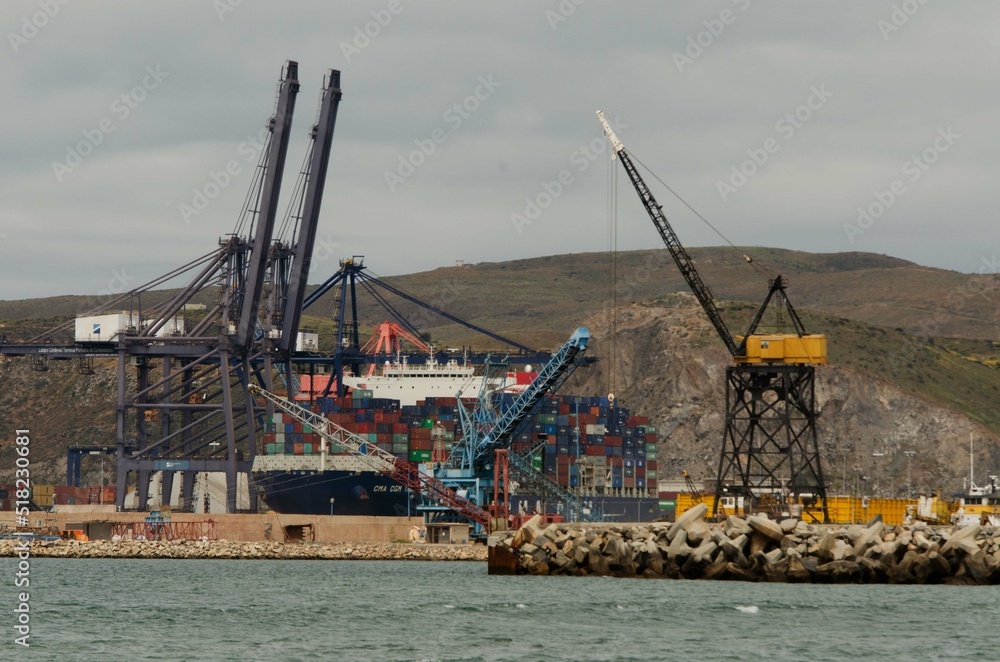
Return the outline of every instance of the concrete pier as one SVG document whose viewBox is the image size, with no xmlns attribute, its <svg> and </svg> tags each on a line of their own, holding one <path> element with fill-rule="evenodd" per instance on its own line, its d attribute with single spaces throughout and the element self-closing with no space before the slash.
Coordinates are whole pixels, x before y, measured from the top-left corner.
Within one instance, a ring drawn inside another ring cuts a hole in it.
<svg viewBox="0 0 1000 662">
<path fill-rule="evenodd" d="M 423 517 L 386 517 L 258 514 L 214 514 L 210 515 L 174 512 L 169 519 L 174 523 L 213 521 L 218 539 L 249 542 L 286 541 L 286 535 L 296 539 L 305 536 L 308 541 L 329 543 L 338 542 L 361 542 L 384 543 L 407 540 L 411 526 L 423 526 Z M 144 512 L 115 512 L 114 506 L 59 506 L 55 512 L 34 511 L 30 513 L 28 525 L 38 530 L 51 529 L 57 532 L 70 528 L 80 528 L 93 540 L 110 539 L 113 523 L 142 523 L 149 514 Z M 0 512 L 0 524 L 11 530 L 15 527 L 15 512 Z"/>
</svg>

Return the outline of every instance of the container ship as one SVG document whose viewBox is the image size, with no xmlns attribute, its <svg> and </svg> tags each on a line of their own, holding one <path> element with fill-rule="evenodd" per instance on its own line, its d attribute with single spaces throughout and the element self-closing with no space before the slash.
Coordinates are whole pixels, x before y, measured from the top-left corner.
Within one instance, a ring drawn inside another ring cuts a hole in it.
<svg viewBox="0 0 1000 662">
<path fill-rule="evenodd" d="M 534 468 L 580 494 L 586 506 L 600 510 L 609 520 L 646 521 L 660 517 L 657 483 L 657 431 L 647 418 L 635 415 L 607 398 L 563 395 L 546 398 L 535 415 L 512 442 L 511 451 L 524 454 L 543 443 L 542 450 L 531 457 Z M 323 397 L 329 377 L 300 376 L 299 404 L 379 446 L 386 451 L 415 464 L 428 464 L 432 458 L 432 429 L 444 429 L 445 453 L 463 439 L 457 394 L 465 405 L 471 407 L 483 386 L 482 378 L 474 375 L 474 366 L 455 362 L 406 365 L 400 362 L 384 366 L 380 375 L 343 378 L 354 390 L 346 397 Z M 309 427 L 277 413 L 266 424 L 260 451 L 254 462 L 253 476 L 258 494 L 269 508 L 277 513 L 392 516 L 417 516 L 418 497 L 383 475 L 371 470 L 358 458 L 339 448 L 321 454 L 321 437 Z M 513 514 L 542 513 L 562 514 L 563 504 L 548 502 L 539 496 L 512 486 L 509 505 Z M 509 373 L 507 397 L 534 380 L 535 372 Z"/>
</svg>

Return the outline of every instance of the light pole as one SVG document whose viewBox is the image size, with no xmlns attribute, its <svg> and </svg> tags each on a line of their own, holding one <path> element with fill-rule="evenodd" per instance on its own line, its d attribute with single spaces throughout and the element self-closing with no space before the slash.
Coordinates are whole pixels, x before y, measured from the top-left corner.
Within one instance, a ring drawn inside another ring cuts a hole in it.
<svg viewBox="0 0 1000 662">
<path fill-rule="evenodd" d="M 916 454 L 915 451 L 904 451 L 904 453 L 907 458 L 907 467 L 908 471 L 907 476 L 907 488 L 908 496 L 912 497 L 913 493 L 912 485 L 911 472 L 911 461 L 912 457 Z"/>
<path fill-rule="evenodd" d="M 330 515 L 333 516 L 334 512 L 334 506 L 335 498 L 331 498 L 330 501 Z"/>
<path fill-rule="evenodd" d="M 872 457 L 875 458 L 876 464 L 876 478 L 875 487 L 873 491 L 873 495 L 877 495 L 882 489 L 881 482 L 881 458 L 884 457 L 884 453 L 877 451 L 872 453 Z"/>
<path fill-rule="evenodd" d="M 852 449 L 851 447 L 846 447 L 841 449 L 844 455 L 843 460 L 843 469 L 842 490 L 845 495 L 849 494 L 848 493 L 847 478 L 847 458 Z"/>
</svg>

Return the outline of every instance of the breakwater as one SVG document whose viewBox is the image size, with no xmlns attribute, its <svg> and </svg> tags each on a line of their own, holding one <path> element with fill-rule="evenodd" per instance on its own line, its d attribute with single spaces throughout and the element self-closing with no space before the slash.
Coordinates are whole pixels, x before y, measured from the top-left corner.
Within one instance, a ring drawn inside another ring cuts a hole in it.
<svg viewBox="0 0 1000 662">
<path fill-rule="evenodd" d="M 706 508 L 703 504 L 687 511 L 674 523 L 599 525 L 563 523 L 541 527 L 535 518 L 514 533 L 494 541 L 494 557 L 509 558 L 517 574 L 599 576 L 819 583 L 1000 584 L 1000 530 L 974 525 L 965 527 L 931 526 L 921 522 L 890 527 L 880 521 L 852 526 L 810 524 L 794 519 L 775 521 L 762 514 L 743 518 L 732 516 L 720 523 L 705 522 Z"/>
<path fill-rule="evenodd" d="M 246 542 L 220 540 L 204 541 L 179 540 L 167 541 L 35 541 L 30 544 L 31 557 L 91 558 L 213 559 L 367 560 L 486 561 L 487 551 L 484 545 L 447 545 L 392 543 L 320 543 Z M 18 540 L 0 540 L 0 557 L 16 557 Z"/>
</svg>

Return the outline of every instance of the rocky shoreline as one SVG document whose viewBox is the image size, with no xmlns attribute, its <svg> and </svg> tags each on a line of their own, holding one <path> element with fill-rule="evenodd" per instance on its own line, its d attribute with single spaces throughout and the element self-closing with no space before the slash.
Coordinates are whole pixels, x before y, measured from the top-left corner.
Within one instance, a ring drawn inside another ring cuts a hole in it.
<svg viewBox="0 0 1000 662">
<path fill-rule="evenodd" d="M 208 541 L 176 540 L 172 541 L 35 541 L 30 544 L 30 557 L 85 558 L 215 559 L 339 560 L 412 560 L 435 561 L 486 561 L 487 551 L 485 545 L 441 545 L 406 543 L 354 543 L 246 542 L 220 540 Z M 18 540 L 0 540 L 0 557 L 17 557 Z"/>
<path fill-rule="evenodd" d="M 977 585 L 1000 584 L 1000 530 L 974 525 L 964 527 L 930 526 L 921 522 L 893 527 L 876 520 L 867 526 L 817 525 L 791 519 L 776 521 L 760 514 L 743 519 L 732 515 L 723 523 L 705 522 L 706 506 L 699 504 L 672 523 L 606 525 L 554 524 L 542 528 L 536 518 L 526 523 L 519 531 L 492 542 L 502 556 L 511 556 L 517 574 L 633 577 L 817 583 L 973 584 Z"/>
</svg>

